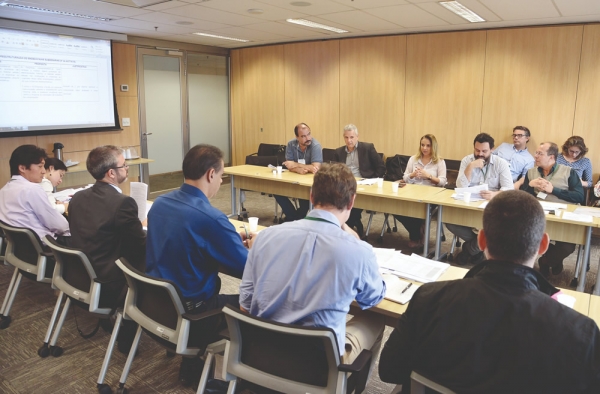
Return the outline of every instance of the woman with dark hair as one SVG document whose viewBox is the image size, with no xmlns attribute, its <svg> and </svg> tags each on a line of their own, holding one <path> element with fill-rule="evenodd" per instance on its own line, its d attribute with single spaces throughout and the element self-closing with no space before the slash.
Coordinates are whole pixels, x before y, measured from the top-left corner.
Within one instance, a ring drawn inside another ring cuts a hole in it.
<svg viewBox="0 0 600 394">
<path fill-rule="evenodd" d="M 420 140 L 419 148 L 417 154 L 411 157 L 408 162 L 404 173 L 403 180 L 407 183 L 442 187 L 447 183 L 445 161 L 438 156 L 438 148 L 437 141 L 434 135 L 430 134 L 426 134 Z M 394 215 L 395 218 L 402 223 L 409 233 L 409 241 L 408 246 L 411 248 L 416 248 L 423 245 L 423 239 L 422 228 L 424 224 L 424 219 L 415 218 L 406 216 Z"/>
<path fill-rule="evenodd" d="M 59 213 L 63 214 L 67 211 L 68 204 L 67 202 L 63 203 L 58 203 L 52 194 L 55 186 L 56 187 L 61 184 L 65 173 L 67 169 L 66 165 L 60 160 L 56 158 L 47 158 L 44 165 L 46 172 L 41 183 L 42 187 L 48 196 L 49 201 L 51 204 Z"/>
<path fill-rule="evenodd" d="M 573 136 L 568 138 L 562 146 L 562 153 L 557 156 L 557 163 L 571 167 L 577 174 L 581 180 L 584 188 L 592 187 L 592 166 L 591 161 L 587 158 L 585 156 L 588 151 L 583 138 L 579 136 Z"/>
</svg>

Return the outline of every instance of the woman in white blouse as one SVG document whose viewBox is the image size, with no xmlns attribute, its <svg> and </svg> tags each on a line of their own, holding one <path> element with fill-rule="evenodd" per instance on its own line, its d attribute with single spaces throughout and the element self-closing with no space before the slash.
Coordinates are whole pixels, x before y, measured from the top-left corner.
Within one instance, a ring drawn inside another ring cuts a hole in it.
<svg viewBox="0 0 600 394">
<path fill-rule="evenodd" d="M 426 134 L 421 138 L 418 153 L 410 158 L 407 164 L 403 179 L 407 183 L 443 187 L 447 182 L 445 161 L 438 156 L 438 148 L 437 141 L 434 135 L 430 134 Z M 423 235 L 424 219 L 395 215 L 393 216 L 402 223 L 409 233 L 409 239 L 408 247 L 413 248 L 421 247 L 423 244 Z"/>
<path fill-rule="evenodd" d="M 44 167 L 46 172 L 42 181 L 41 185 L 48 197 L 50 203 L 59 213 L 64 214 L 68 208 L 68 203 L 58 203 L 52 194 L 55 187 L 61 184 L 65 173 L 67 169 L 66 165 L 61 160 L 54 158 L 46 158 Z"/>
</svg>

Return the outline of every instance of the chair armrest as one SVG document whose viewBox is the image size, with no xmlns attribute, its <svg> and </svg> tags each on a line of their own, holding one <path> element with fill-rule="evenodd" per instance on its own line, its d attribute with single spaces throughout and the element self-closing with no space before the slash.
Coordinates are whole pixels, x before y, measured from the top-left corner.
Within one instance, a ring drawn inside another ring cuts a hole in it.
<svg viewBox="0 0 600 394">
<path fill-rule="evenodd" d="M 344 372 L 358 372 L 364 369 L 364 367 L 369 365 L 372 358 L 372 351 L 364 349 L 361 352 L 352 364 L 342 364 L 338 365 L 338 370 Z"/>
<path fill-rule="evenodd" d="M 198 321 L 209 317 L 216 316 L 220 314 L 222 314 L 222 309 L 214 309 L 201 313 L 195 314 L 189 313 L 185 313 L 181 316 L 188 320 L 193 321 Z"/>
<path fill-rule="evenodd" d="M 54 257 L 53 253 L 50 251 L 51 252 L 43 251 L 42 251 L 41 255 L 47 257 Z"/>
</svg>

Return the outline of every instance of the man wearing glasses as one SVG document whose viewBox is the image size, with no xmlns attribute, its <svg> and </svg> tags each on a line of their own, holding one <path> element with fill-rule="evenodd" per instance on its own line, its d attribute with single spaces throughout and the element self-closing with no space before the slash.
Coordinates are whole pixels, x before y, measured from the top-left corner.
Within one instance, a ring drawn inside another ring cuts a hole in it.
<svg viewBox="0 0 600 394">
<path fill-rule="evenodd" d="M 87 169 L 97 181 L 93 186 L 74 195 L 69 205 L 69 216 L 71 231 L 69 246 L 84 251 L 90 259 L 99 280 L 108 283 L 103 283 L 103 292 L 107 297 L 102 300 L 111 308 L 123 302 L 126 283 L 124 275 L 114 261 L 124 256 L 127 261 L 142 272 L 144 272 L 146 235 L 138 218 L 138 207 L 134 199 L 123 194 L 119 187 L 128 177 L 128 167 L 121 149 L 111 145 L 94 148 L 89 154 L 86 163 Z M 124 353 L 128 353 L 137 326 L 131 321 L 126 320 L 118 338 L 118 349 Z"/>
<path fill-rule="evenodd" d="M 540 145 L 535 153 L 535 167 L 527 171 L 526 176 L 520 179 L 515 185 L 515 189 L 523 190 L 544 201 L 577 204 L 584 204 L 583 186 L 577 173 L 569 167 L 556 163 L 559 150 L 557 144 L 550 142 L 545 142 Z M 555 276 L 563 271 L 563 260 L 575 250 L 575 244 L 557 241 L 553 244 L 550 244 L 547 252 L 538 259 L 541 274 L 548 276 L 551 270 Z"/>
<path fill-rule="evenodd" d="M 509 143 L 503 143 L 496 149 L 492 153 L 506 160 L 509 164 L 512 177 L 513 183 L 525 176 L 527 170 L 534 167 L 534 159 L 527 149 L 527 144 L 530 138 L 530 131 L 527 127 L 521 126 L 516 126 L 513 130 L 512 136 L 513 142 L 513 146 Z"/>
</svg>

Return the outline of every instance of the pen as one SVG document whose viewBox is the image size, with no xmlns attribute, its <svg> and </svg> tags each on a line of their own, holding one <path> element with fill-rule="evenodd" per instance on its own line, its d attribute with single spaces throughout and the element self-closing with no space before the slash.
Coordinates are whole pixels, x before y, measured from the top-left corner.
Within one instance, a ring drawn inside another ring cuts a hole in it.
<svg viewBox="0 0 600 394">
<path fill-rule="evenodd" d="M 248 240 L 252 238 L 248 231 L 247 227 L 245 224 L 242 226 L 240 226 L 244 228 L 246 236 L 247 241 Z"/>
<path fill-rule="evenodd" d="M 406 292 L 412 285 L 412 283 L 409 283 L 401 293 L 402 294 Z"/>
</svg>

